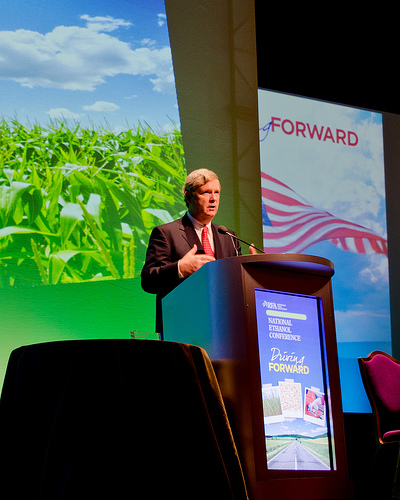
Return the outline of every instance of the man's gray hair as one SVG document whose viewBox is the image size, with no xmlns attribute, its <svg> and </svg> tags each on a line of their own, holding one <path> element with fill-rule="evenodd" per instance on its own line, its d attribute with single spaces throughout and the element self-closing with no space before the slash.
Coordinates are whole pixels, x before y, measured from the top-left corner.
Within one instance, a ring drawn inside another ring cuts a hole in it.
<svg viewBox="0 0 400 500">
<path fill-rule="evenodd" d="M 210 181 L 217 180 L 219 181 L 218 175 L 214 172 L 205 168 L 201 168 L 193 171 L 188 175 L 182 188 L 183 193 L 185 197 L 185 202 L 188 207 L 188 202 L 186 198 L 186 193 L 189 193 L 190 197 L 197 189 L 205 184 Z"/>
</svg>

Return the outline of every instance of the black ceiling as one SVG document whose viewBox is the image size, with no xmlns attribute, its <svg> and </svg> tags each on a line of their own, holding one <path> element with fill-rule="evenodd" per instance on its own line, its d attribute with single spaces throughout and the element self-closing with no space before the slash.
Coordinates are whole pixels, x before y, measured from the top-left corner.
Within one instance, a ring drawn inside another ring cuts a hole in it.
<svg viewBox="0 0 400 500">
<path fill-rule="evenodd" d="M 395 15 L 392 11 L 380 12 L 375 5 L 373 10 L 361 13 L 349 4 L 350 12 L 338 9 L 339 4 L 332 4 L 332 8 L 320 6 L 318 11 L 284 2 L 280 8 L 265 0 L 255 0 L 259 87 L 381 111 L 386 111 L 400 114 L 399 55 L 400 41 L 397 29 L 393 29 L 393 20 Z"/>
</svg>

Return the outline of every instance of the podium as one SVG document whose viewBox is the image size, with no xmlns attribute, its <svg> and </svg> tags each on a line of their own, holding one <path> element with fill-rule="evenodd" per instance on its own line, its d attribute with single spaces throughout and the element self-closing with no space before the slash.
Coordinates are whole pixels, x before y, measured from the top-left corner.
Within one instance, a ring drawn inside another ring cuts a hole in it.
<svg viewBox="0 0 400 500">
<path fill-rule="evenodd" d="M 227 258 L 209 262 L 162 299 L 164 340 L 193 344 L 204 348 L 212 361 L 218 379 L 243 468 L 250 500 L 295 498 L 299 500 L 353 499 L 351 482 L 348 478 L 331 281 L 335 269 L 331 261 L 321 257 L 298 254 L 259 254 Z"/>
</svg>

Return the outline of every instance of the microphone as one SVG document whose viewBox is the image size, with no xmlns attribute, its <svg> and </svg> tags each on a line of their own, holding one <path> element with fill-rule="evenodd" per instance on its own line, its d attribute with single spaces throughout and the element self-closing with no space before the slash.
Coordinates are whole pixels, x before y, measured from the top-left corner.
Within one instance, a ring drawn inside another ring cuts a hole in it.
<svg viewBox="0 0 400 500">
<path fill-rule="evenodd" d="M 266 253 L 264 251 L 258 248 L 253 244 L 251 244 L 241 239 L 234 234 L 228 231 L 228 230 L 225 226 L 221 225 L 218 228 L 218 232 L 222 234 L 228 235 L 232 238 L 234 238 L 244 243 L 250 247 L 250 246 L 254 248 L 258 251 L 262 253 Z"/>
</svg>

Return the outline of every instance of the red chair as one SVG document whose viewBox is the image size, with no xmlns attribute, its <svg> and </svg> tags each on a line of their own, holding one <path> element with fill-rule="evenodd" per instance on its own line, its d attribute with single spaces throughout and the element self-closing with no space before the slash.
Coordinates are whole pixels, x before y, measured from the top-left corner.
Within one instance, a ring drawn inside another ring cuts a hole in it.
<svg viewBox="0 0 400 500">
<path fill-rule="evenodd" d="M 396 446 L 400 452 L 400 362 L 385 352 L 379 351 L 374 351 L 364 358 L 360 357 L 358 361 L 362 379 L 372 410 L 374 417 L 376 438 L 379 445 L 377 450 L 377 454 L 383 446 Z M 397 453 L 398 458 L 395 475 L 392 493 L 392 498 L 400 498 L 400 486 L 399 453 Z"/>
</svg>

